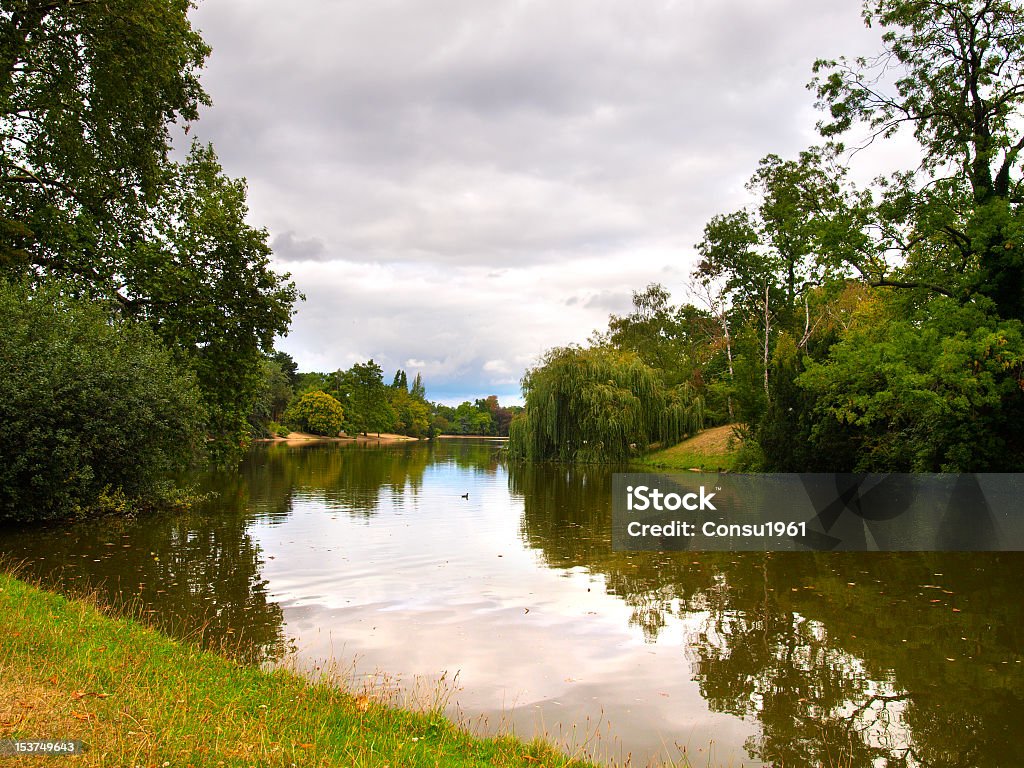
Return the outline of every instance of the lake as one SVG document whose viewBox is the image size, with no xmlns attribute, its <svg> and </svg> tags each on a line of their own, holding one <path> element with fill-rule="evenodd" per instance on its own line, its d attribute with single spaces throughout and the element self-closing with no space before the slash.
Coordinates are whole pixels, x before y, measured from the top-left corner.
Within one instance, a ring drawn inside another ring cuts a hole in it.
<svg viewBox="0 0 1024 768">
<path fill-rule="evenodd" d="M 543 734 L 572 753 L 636 765 L 686 759 L 695 766 L 1018 766 L 1024 764 L 1020 724 L 1024 719 L 1024 556 L 1020 553 L 620 553 L 611 551 L 611 468 L 507 464 L 493 441 L 439 440 L 432 443 L 261 445 L 253 449 L 238 472 L 205 474 L 196 481 L 217 496 L 187 514 L 0 532 L 0 550 L 55 589 L 97 588 L 106 601 L 132 606 L 170 633 L 199 640 L 250 663 L 285 664 L 316 676 L 326 667 L 401 702 L 445 705 L 448 713 L 479 733 L 510 730 L 525 738 Z"/>
</svg>

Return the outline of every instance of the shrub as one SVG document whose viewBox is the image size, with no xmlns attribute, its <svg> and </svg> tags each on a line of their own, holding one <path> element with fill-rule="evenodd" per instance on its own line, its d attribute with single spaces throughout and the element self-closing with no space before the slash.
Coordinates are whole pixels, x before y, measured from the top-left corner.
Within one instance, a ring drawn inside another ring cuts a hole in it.
<svg viewBox="0 0 1024 768">
<path fill-rule="evenodd" d="M 285 423 L 297 430 L 325 436 L 338 436 L 344 422 L 344 412 L 340 403 L 333 396 L 321 391 L 311 391 L 299 397 L 290 404 L 285 414 Z"/>
<path fill-rule="evenodd" d="M 124 511 L 150 506 L 168 491 L 167 477 L 192 463 L 202 451 L 204 414 L 193 373 L 179 366 L 148 327 L 115 319 L 102 301 L 76 297 L 68 285 L 54 285 L 39 289 L 0 281 L 0 420 L 5 426 L 4 440 L 0 441 L 0 522 L 50 519 L 114 509 Z"/>
<path fill-rule="evenodd" d="M 291 430 L 287 427 L 275 421 L 269 421 L 266 426 L 266 429 L 269 435 L 283 438 L 287 438 Z"/>
</svg>

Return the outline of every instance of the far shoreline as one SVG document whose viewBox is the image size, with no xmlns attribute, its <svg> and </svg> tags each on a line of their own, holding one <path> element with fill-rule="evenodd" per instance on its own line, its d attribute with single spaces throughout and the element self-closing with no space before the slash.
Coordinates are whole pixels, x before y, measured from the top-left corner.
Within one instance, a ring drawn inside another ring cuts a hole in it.
<svg viewBox="0 0 1024 768">
<path fill-rule="evenodd" d="M 506 441 L 510 438 L 506 436 L 471 435 L 470 435 L 441 434 L 443 435 L 438 435 L 433 439 L 471 439 L 478 440 L 501 441 Z"/>
<path fill-rule="evenodd" d="M 255 438 L 252 442 L 269 443 L 294 443 L 317 442 L 398 442 L 419 441 L 419 438 L 391 433 L 372 433 L 368 435 L 362 435 L 350 436 L 346 435 L 333 437 L 300 432 L 290 432 L 287 437 L 275 436 L 268 438 Z"/>
<path fill-rule="evenodd" d="M 466 435 L 447 434 L 437 435 L 433 438 L 419 438 L 393 433 L 374 433 L 354 436 L 342 435 L 333 437 L 300 432 L 291 432 L 287 437 L 275 436 L 267 438 L 253 438 L 252 443 L 285 444 L 316 442 L 337 442 L 341 443 L 354 442 L 362 443 L 371 442 L 419 442 L 434 439 L 456 440 L 465 439 L 482 440 L 504 442 L 508 440 L 508 436 Z"/>
</svg>

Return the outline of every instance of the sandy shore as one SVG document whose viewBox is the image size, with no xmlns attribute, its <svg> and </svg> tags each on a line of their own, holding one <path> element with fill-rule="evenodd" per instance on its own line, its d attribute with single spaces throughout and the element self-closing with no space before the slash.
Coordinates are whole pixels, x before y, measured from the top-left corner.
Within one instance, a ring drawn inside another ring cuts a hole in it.
<svg viewBox="0 0 1024 768">
<path fill-rule="evenodd" d="M 459 435 L 444 434 L 436 436 L 436 439 L 468 439 L 481 440 L 504 441 L 508 440 L 508 436 L 495 436 L 473 435 Z"/>
</svg>

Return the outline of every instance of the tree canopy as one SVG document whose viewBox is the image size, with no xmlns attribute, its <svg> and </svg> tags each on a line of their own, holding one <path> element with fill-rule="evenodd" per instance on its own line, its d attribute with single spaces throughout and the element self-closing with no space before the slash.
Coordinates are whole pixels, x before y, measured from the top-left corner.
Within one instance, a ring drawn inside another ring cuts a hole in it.
<svg viewBox="0 0 1024 768">
<path fill-rule="evenodd" d="M 864 4 L 864 22 L 882 26 L 885 50 L 877 57 L 817 61 L 812 86 L 828 116 L 818 124 L 825 138 L 841 137 L 859 123 L 867 127 L 873 140 L 891 138 L 904 126 L 913 132 L 923 154 L 919 172 L 894 173 L 882 188 L 883 202 L 873 211 L 876 224 L 869 249 L 860 261 L 864 274 L 878 285 L 927 288 L 965 300 L 977 295 L 992 301 L 997 314 L 1004 318 L 1024 318 L 1024 255 L 1021 250 L 1021 154 L 1024 144 L 1020 115 L 1024 100 L 1024 10 L 1012 0 L 975 0 L 952 2 L 909 0 L 870 0 Z"/>
<path fill-rule="evenodd" d="M 0 11 L 0 271 L 17 280 L 27 276 L 40 286 L 57 279 L 102 300 L 121 318 L 149 325 L 180 362 L 196 372 L 206 409 L 213 458 L 224 462 L 236 457 L 247 436 L 247 420 L 260 393 L 263 359 L 277 336 L 286 333 L 298 294 L 294 284 L 271 269 L 267 232 L 248 225 L 245 182 L 226 177 L 211 146 L 195 142 L 185 161 L 172 161 L 171 125 L 197 120 L 199 105 L 210 104 L 198 78 L 209 49 L 188 21 L 189 0 L 113 0 L 109 2 L 17 0 Z"/>
<path fill-rule="evenodd" d="M 285 421 L 297 430 L 319 435 L 336 437 L 343 427 L 345 416 L 342 406 L 335 398 L 322 391 L 310 391 L 295 399 L 288 407 L 284 417 Z"/>
<path fill-rule="evenodd" d="M 132 224 L 159 195 L 170 144 L 170 124 L 197 119 L 199 106 L 210 102 L 199 82 L 199 73 L 210 50 L 188 21 L 188 0 L 112 0 L 102 3 L 84 1 L 14 0 L 0 11 L 0 185 L 2 189 L 3 261 L 29 263 L 59 272 L 74 273 L 94 282 L 109 280 L 115 271 L 111 258 L 134 232 Z"/>
</svg>

